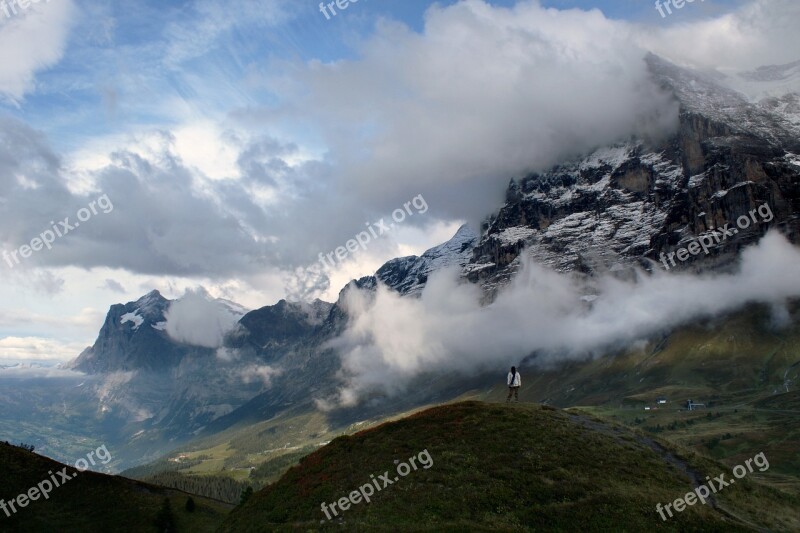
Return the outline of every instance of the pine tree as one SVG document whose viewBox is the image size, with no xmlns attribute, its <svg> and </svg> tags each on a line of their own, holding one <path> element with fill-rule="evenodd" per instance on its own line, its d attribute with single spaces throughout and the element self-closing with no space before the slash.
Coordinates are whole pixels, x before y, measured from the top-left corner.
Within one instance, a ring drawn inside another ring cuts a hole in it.
<svg viewBox="0 0 800 533">
<path fill-rule="evenodd" d="M 248 486 L 242 493 L 240 500 L 240 505 L 242 505 L 248 501 L 252 495 L 253 494 L 253 490 L 251 486 Z"/>
<path fill-rule="evenodd" d="M 192 497 L 189 497 L 187 501 L 185 506 L 185 510 L 190 513 L 194 512 L 196 507 L 196 505 Z"/>
<path fill-rule="evenodd" d="M 175 524 L 175 520 L 172 511 L 169 498 L 165 498 L 161 508 L 156 517 L 155 521 L 155 525 L 159 533 L 172 533 L 177 531 Z"/>
</svg>

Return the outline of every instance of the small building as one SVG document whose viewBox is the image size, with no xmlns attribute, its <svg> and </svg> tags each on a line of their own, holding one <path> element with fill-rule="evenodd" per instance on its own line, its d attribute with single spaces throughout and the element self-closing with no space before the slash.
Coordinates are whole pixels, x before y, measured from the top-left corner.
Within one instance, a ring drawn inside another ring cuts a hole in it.
<svg viewBox="0 0 800 533">
<path fill-rule="evenodd" d="M 665 404 L 667 403 L 667 399 L 664 397 L 661 397 L 657 398 L 657 403 L 660 404 Z"/>
<path fill-rule="evenodd" d="M 692 411 L 695 410 L 699 408 L 705 408 L 705 404 L 701 403 L 696 403 L 689 399 L 686 404 L 687 408 L 688 411 Z"/>
</svg>

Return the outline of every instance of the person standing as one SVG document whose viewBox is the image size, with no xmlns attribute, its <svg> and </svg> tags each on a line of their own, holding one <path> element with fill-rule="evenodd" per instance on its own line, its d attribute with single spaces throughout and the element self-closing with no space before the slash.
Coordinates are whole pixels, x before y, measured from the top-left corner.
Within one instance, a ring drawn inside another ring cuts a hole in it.
<svg viewBox="0 0 800 533">
<path fill-rule="evenodd" d="M 521 377 L 519 373 L 513 365 L 507 377 L 507 382 L 509 389 L 507 400 L 507 404 L 511 399 L 513 394 L 516 402 L 519 402 L 518 393 L 519 389 L 521 385 Z"/>
</svg>

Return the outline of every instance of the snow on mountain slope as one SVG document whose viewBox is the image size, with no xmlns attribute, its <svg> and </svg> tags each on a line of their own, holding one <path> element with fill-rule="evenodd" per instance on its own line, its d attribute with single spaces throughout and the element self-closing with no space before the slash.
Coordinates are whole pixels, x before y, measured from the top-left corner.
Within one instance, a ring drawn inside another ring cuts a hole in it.
<svg viewBox="0 0 800 533">
<path fill-rule="evenodd" d="M 390 260 L 377 271 L 376 277 L 390 287 L 402 294 L 418 294 L 424 287 L 429 275 L 433 272 L 454 266 L 463 267 L 471 258 L 473 249 L 479 238 L 478 234 L 467 225 L 463 225 L 451 239 L 445 243 L 428 250 L 418 257 L 412 256 Z"/>
<path fill-rule="evenodd" d="M 792 144 L 797 145 L 800 141 L 800 128 L 788 117 L 768 107 L 754 104 L 741 92 L 728 86 L 724 81 L 699 72 L 678 67 L 657 56 L 649 55 L 647 59 L 649 68 L 656 80 L 674 93 L 684 111 L 694 113 L 719 124 L 724 124 L 730 133 L 738 135 L 755 135 L 776 145 Z"/>
<path fill-rule="evenodd" d="M 721 227 L 767 201 L 776 213 L 776 219 L 717 246 L 711 255 L 688 260 L 682 267 L 701 269 L 728 265 L 741 247 L 756 240 L 772 226 L 780 225 L 796 241 L 800 232 L 800 202 L 798 169 L 795 160 L 800 144 L 800 131 L 784 107 L 750 103 L 745 97 L 711 77 L 675 66 L 653 55 L 646 59 L 653 74 L 665 89 L 671 90 L 680 104 L 678 134 L 662 143 L 637 140 L 601 148 L 588 155 L 512 182 L 507 192 L 507 203 L 488 222 L 473 257 L 463 270 L 465 276 L 492 292 L 507 282 L 519 267 L 523 249 L 537 262 L 559 271 L 575 271 L 590 274 L 607 270 L 617 271 L 636 264 L 652 269 L 662 251 L 667 251 L 712 228 Z M 762 79 L 795 77 L 797 64 L 789 68 L 758 70 Z"/>
<path fill-rule="evenodd" d="M 132 322 L 134 331 L 138 329 L 144 322 L 144 318 L 138 315 L 138 309 L 121 317 L 120 323 L 124 324 L 127 322 Z"/>
<path fill-rule="evenodd" d="M 744 72 L 722 78 L 721 82 L 745 96 L 750 101 L 768 112 L 783 116 L 787 120 L 796 128 L 800 129 L 800 60 L 789 64 L 764 66 L 749 72 Z"/>
<path fill-rule="evenodd" d="M 560 271 L 578 270 L 588 272 L 604 268 L 614 268 L 630 262 L 630 257 L 643 256 L 650 248 L 650 241 L 662 228 L 667 218 L 670 200 L 680 188 L 683 175 L 680 167 L 660 153 L 646 150 L 643 145 L 628 143 L 599 150 L 584 158 L 557 167 L 547 172 L 530 176 L 512 184 L 508 192 L 509 201 L 488 224 L 487 231 L 476 250 L 474 259 L 464 268 L 465 275 L 474 281 L 491 276 L 491 280 L 485 287 L 492 289 L 507 282 L 520 265 L 521 251 L 526 248 L 536 262 Z M 662 199 L 658 202 L 651 201 L 655 196 Z"/>
<path fill-rule="evenodd" d="M 729 86 L 745 95 L 753 102 L 759 102 L 767 98 L 780 98 L 790 93 L 800 93 L 800 60 L 789 64 L 764 66 L 749 72 L 739 73 L 724 80 Z"/>
</svg>

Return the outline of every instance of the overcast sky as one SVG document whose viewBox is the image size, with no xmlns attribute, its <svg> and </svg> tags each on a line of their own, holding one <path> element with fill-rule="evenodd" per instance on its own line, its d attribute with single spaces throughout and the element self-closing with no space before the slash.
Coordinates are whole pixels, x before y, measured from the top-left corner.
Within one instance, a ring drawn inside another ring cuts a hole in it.
<svg viewBox="0 0 800 533">
<path fill-rule="evenodd" d="M 289 272 L 304 268 L 420 193 L 430 207 L 336 268 L 319 296 L 331 301 L 350 278 L 370 274 L 391 257 L 419 253 L 448 239 L 464 221 L 474 224 L 499 207 L 510 178 L 629 135 L 668 128 L 675 108 L 649 83 L 641 57 L 649 50 L 682 64 L 728 72 L 799 60 L 797 0 L 706 1 L 689 4 L 664 19 L 649 1 L 483 1 L 361 0 L 327 20 L 316 1 L 245 0 L 178 2 L 131 2 L 50 0 L 0 18 L 0 250 L 15 252 L 46 231 L 66 231 L 59 221 L 85 219 L 65 235 L 20 261 L 0 259 L 0 359 L 69 359 L 93 341 L 110 304 L 134 300 L 155 288 L 172 299 L 197 286 L 253 309 L 285 297 Z"/>
</svg>

